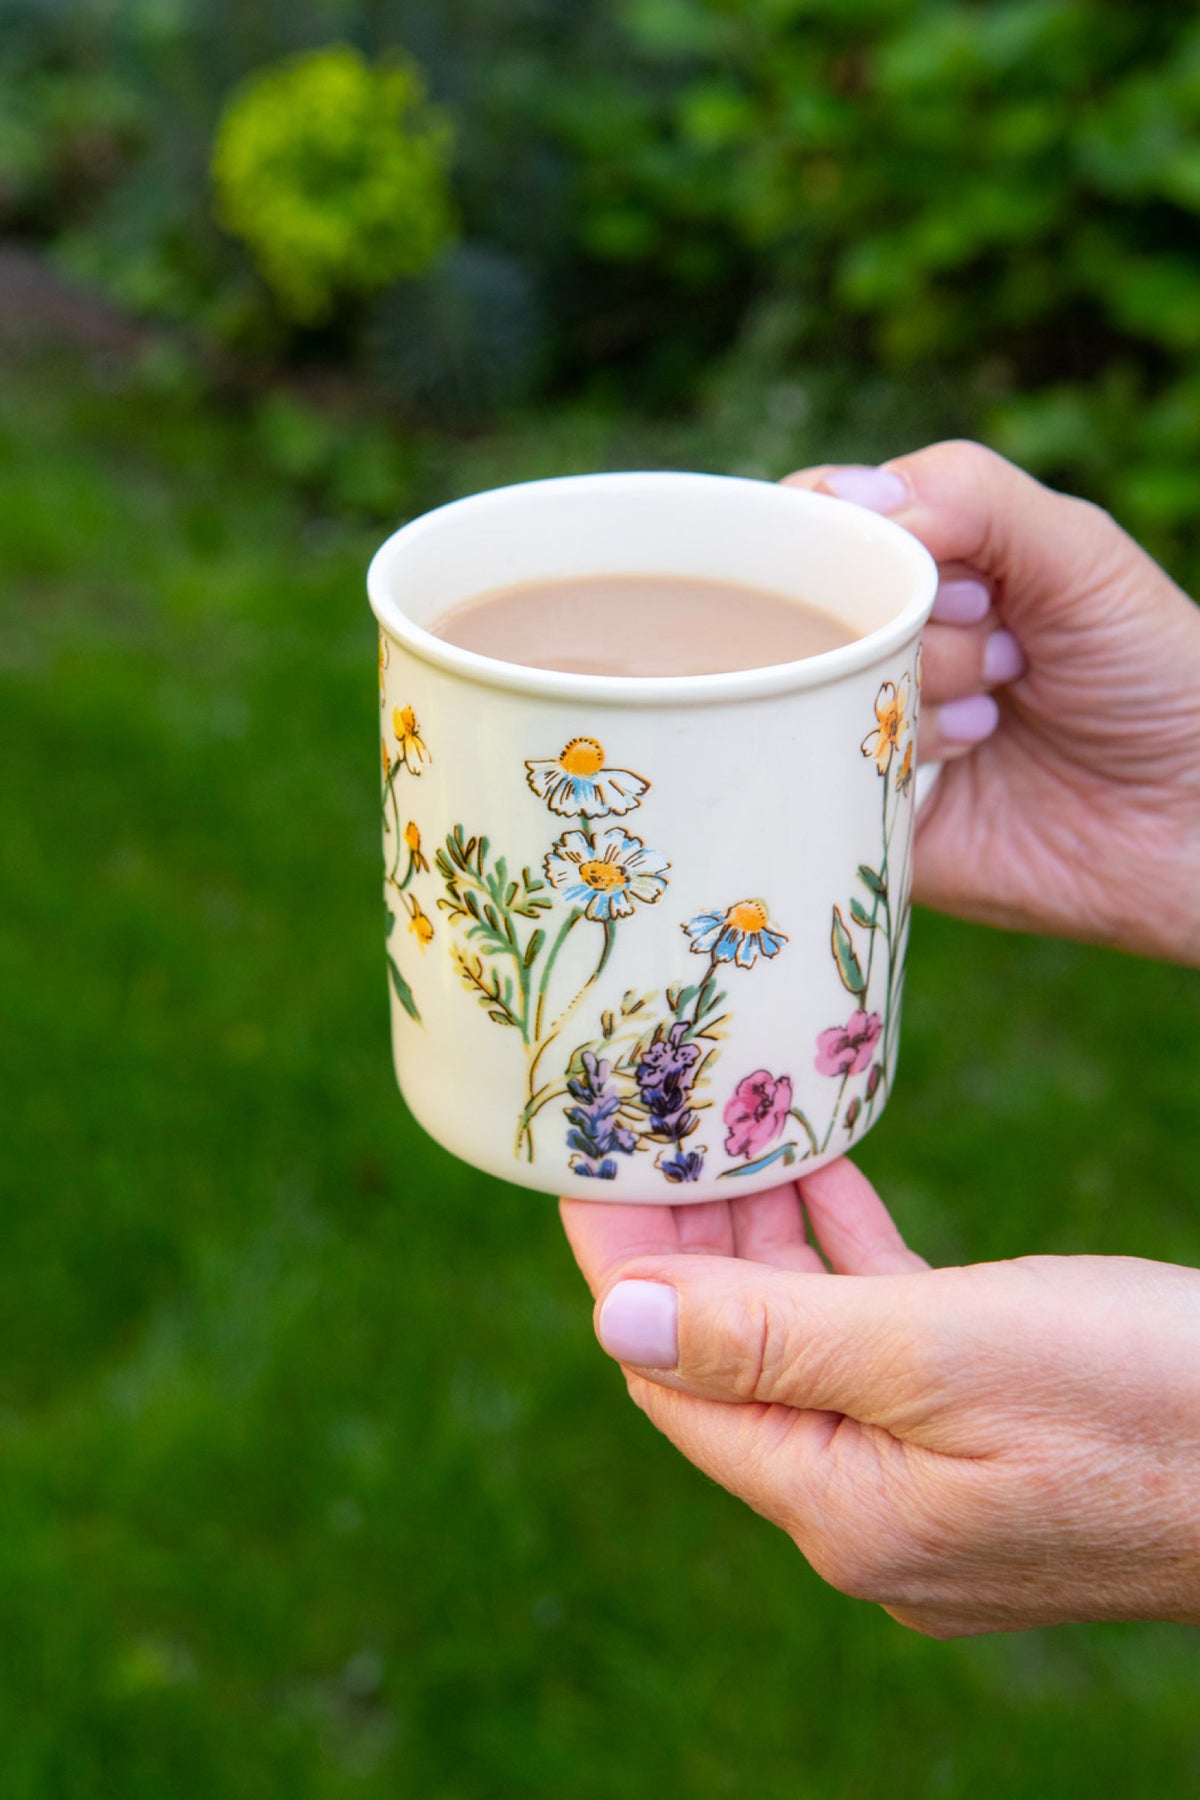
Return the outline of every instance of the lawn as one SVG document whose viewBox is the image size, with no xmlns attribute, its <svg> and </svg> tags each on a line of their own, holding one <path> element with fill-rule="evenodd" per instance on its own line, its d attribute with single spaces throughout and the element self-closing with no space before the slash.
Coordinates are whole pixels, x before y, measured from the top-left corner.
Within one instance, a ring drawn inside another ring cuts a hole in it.
<svg viewBox="0 0 1200 1800">
<path fill-rule="evenodd" d="M 1153 1626 L 1082 1628 L 936 1645 L 824 1587 L 781 1535 L 691 1470 L 635 1411 L 591 1335 L 589 1304 L 547 1201 L 488 1181 L 440 1153 L 408 1120 L 390 1076 L 379 880 L 375 650 L 362 573 L 382 529 L 329 515 L 264 466 L 261 431 L 204 403 L 113 379 L 99 391 L 63 367 L 5 378 L 0 396 L 0 844 L 4 1254 L 0 1262 L 0 1795 L 5 1800 L 491 1799 L 662 1800 L 664 1796 L 920 1800 L 932 1795 L 1187 1794 L 1200 1782 L 1195 1635 Z M 898 1092 L 861 1156 L 917 1246 L 937 1261 L 1090 1250 L 1200 1262 L 1195 1170 L 1200 1093 L 1198 978 L 1076 947 L 1018 939 L 917 915 Z M 498 479 L 665 456 L 719 465 L 717 449 L 597 420 L 546 417 L 461 447 L 445 440 L 414 454 L 403 509 Z"/>
</svg>

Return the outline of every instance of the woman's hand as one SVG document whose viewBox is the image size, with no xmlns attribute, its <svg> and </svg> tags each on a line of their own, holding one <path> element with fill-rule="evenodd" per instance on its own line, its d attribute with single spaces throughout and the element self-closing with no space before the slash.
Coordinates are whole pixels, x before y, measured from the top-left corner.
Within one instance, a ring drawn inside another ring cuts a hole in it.
<svg viewBox="0 0 1200 1800">
<path fill-rule="evenodd" d="M 993 924 L 1101 942 L 1174 961 L 1200 964 L 1200 611 L 1108 516 L 1087 503 L 1053 492 L 979 444 L 950 442 L 898 458 L 881 469 L 817 467 L 787 478 L 889 514 L 924 543 L 941 566 L 942 586 L 925 642 L 921 753 L 948 760 L 940 782 L 922 811 L 915 858 L 915 898 L 940 909 Z"/>
<path fill-rule="evenodd" d="M 820 1575 L 850 1594 L 877 1602 L 901 1622 L 938 1638 L 1088 1619 L 1161 1619 L 1200 1623 L 1200 1272 L 1127 1258 L 1047 1257 L 933 1271 L 908 1249 L 864 1176 L 843 1160 L 786 1189 L 678 1209 L 563 1201 L 562 1217 L 578 1262 L 597 1299 L 597 1335 L 624 1367 L 632 1398 L 699 1468 L 786 1530 Z"/>
</svg>

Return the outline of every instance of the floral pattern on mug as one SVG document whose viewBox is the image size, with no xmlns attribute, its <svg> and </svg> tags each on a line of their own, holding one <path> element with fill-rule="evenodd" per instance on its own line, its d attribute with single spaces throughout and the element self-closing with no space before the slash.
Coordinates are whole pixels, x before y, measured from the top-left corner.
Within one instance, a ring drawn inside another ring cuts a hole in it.
<svg viewBox="0 0 1200 1800">
<path fill-rule="evenodd" d="M 582 908 L 589 919 L 603 921 L 630 916 L 634 910 L 634 900 L 651 905 L 660 898 L 667 885 L 665 871 L 671 866 L 659 852 L 648 850 L 643 842 L 620 827 L 610 827 L 594 840 L 577 830 L 565 834 L 546 856 L 543 868 L 552 885 L 562 891 L 567 904 Z"/>
<path fill-rule="evenodd" d="M 605 752 L 599 741 L 589 737 L 578 737 L 569 741 L 556 759 L 526 761 L 529 788 L 556 813 L 565 816 L 583 815 L 592 818 L 624 814 L 637 807 L 651 784 L 631 771 L 605 768 Z"/>
<path fill-rule="evenodd" d="M 421 735 L 414 711 L 410 706 L 393 708 L 393 730 L 399 744 L 399 760 L 410 773 L 419 776 L 424 766 L 432 760 L 430 753 Z"/>
<path fill-rule="evenodd" d="M 553 818 L 578 821 L 549 840 L 538 873 L 495 852 L 488 836 L 453 825 L 434 855 L 438 909 L 451 929 L 449 952 L 460 980 L 494 1024 L 516 1034 L 525 1063 L 524 1098 L 515 1123 L 514 1154 L 533 1162 L 539 1122 L 555 1108 L 562 1121 L 571 1171 L 589 1181 L 616 1182 L 632 1159 L 649 1155 L 667 1185 L 700 1181 L 710 1151 L 699 1139 L 730 1018 L 723 982 L 727 971 L 759 979 L 790 941 L 762 897 L 746 897 L 694 913 L 679 924 L 690 952 L 706 960 L 698 980 L 625 995 L 602 1011 L 589 1036 L 567 1034 L 610 963 L 619 934 L 638 930 L 637 914 L 666 900 L 672 867 L 666 855 L 621 823 L 599 823 L 637 811 L 652 788 L 646 776 L 613 764 L 598 737 L 571 736 L 557 757 L 524 760 L 525 784 Z M 814 1069 L 839 1085 L 819 1129 L 795 1103 L 794 1078 L 759 1067 L 740 1077 L 722 1104 L 724 1175 L 750 1175 L 778 1161 L 785 1166 L 827 1153 L 839 1124 L 848 1134 L 883 1101 L 891 1060 L 907 914 L 911 828 L 900 847 L 893 842 L 913 778 L 918 685 L 906 671 L 880 685 L 874 701 L 874 725 L 858 746 L 880 779 L 880 854 L 857 868 L 860 891 L 832 905 L 829 949 L 836 975 L 853 1002 L 848 1018 L 818 1033 Z M 416 820 L 403 824 L 394 786 L 399 772 L 418 777 L 432 760 L 412 706 L 392 710 L 395 757 L 383 739 L 385 833 L 395 842 L 384 884 L 399 898 L 422 952 L 432 944 L 436 928 L 410 886 L 429 866 Z"/>
<path fill-rule="evenodd" d="M 571 1128 L 567 1134 L 567 1145 L 574 1152 L 570 1164 L 573 1172 L 590 1179 L 615 1180 L 618 1166 L 613 1154 L 630 1155 L 636 1142 L 633 1132 L 619 1123 L 620 1096 L 610 1084 L 610 1064 L 590 1051 L 582 1054 L 580 1074 L 567 1082 L 568 1091 L 575 1104 L 565 1112 Z"/>
<path fill-rule="evenodd" d="M 391 940 L 397 917 L 392 900 L 398 900 L 408 917 L 408 926 L 423 952 L 434 939 L 434 926 L 410 890 L 416 875 L 429 872 L 430 864 L 422 849 L 420 830 L 416 822 L 410 818 L 402 830 L 397 781 L 402 772 L 419 776 L 423 766 L 432 760 L 411 707 L 393 708 L 393 729 L 399 752 L 393 757 L 386 735 L 381 735 L 382 795 L 382 828 L 385 844 L 384 889 L 387 937 Z M 389 946 L 387 958 L 391 986 L 409 1018 L 420 1024 L 420 1014 L 409 982 Z M 381 709 L 385 707 L 385 672 L 389 662 L 386 639 L 381 633 L 379 663 Z"/>
<path fill-rule="evenodd" d="M 910 678 L 906 673 L 899 684 L 887 681 L 881 685 L 875 701 L 876 727 L 862 742 L 861 749 L 864 756 L 874 758 L 881 774 L 885 773 L 907 728 L 906 714 L 910 698 Z"/>
<path fill-rule="evenodd" d="M 739 1158 L 759 1156 L 783 1131 L 792 1106 L 792 1082 L 788 1076 L 772 1077 L 768 1070 L 762 1069 L 742 1078 L 724 1109 L 723 1116 L 727 1131 L 725 1148 L 728 1155 Z"/>
<path fill-rule="evenodd" d="M 816 1066 L 818 1072 L 826 1076 L 855 1075 L 865 1070 L 871 1061 L 873 1051 L 882 1030 L 882 1021 L 879 1013 L 857 1010 L 852 1012 L 846 1025 L 823 1030 L 818 1036 Z"/>
<path fill-rule="evenodd" d="M 899 867 L 894 867 L 893 844 L 897 822 L 913 779 L 919 664 L 915 680 L 908 675 L 881 683 L 874 702 L 875 726 L 860 743 L 861 755 L 874 764 L 881 791 L 881 851 L 877 864 L 862 862 L 856 873 L 862 892 L 831 908 L 830 953 L 840 982 L 855 1003 L 846 1023 L 825 1028 L 817 1036 L 815 1070 L 839 1082 L 822 1131 L 790 1099 L 782 1117 L 773 1097 L 785 1077 L 773 1078 L 763 1069 L 743 1078 L 725 1108 L 727 1153 L 746 1159 L 723 1174 L 734 1176 L 756 1173 L 778 1161 L 787 1166 L 827 1152 L 839 1123 L 848 1135 L 856 1128 L 865 1110 L 870 1119 L 886 1082 L 898 1005 L 908 911 L 912 842 L 910 826 Z M 789 1116 L 804 1134 L 771 1147 L 784 1130 Z M 846 1096 L 850 1082 L 867 1073 L 863 1090 Z M 705 914 L 702 921 L 710 932 L 716 918 Z M 882 988 L 876 1007 L 867 1002 Z"/>
<path fill-rule="evenodd" d="M 787 941 L 786 935 L 769 925 L 767 908 L 760 899 L 741 900 L 723 912 L 708 912 L 700 914 L 684 924 L 683 929 L 691 941 L 691 949 L 699 954 L 711 954 L 716 962 L 734 961 L 740 968 L 752 968 L 760 955 L 772 959 Z"/>
</svg>

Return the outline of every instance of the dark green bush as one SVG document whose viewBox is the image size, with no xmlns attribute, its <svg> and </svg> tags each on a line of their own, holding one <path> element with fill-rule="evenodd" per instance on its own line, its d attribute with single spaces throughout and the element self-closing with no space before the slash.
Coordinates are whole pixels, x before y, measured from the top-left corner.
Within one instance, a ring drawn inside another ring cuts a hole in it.
<svg viewBox="0 0 1200 1800">
<path fill-rule="evenodd" d="M 1097 495 L 1174 560 L 1197 554 L 1193 473 L 1200 453 L 1200 23 L 1192 7 L 1131 7 L 1123 0 L 439 0 L 268 0 L 251 8 L 226 0 L 115 8 L 106 0 L 0 0 L 0 227 L 51 240 L 61 258 L 143 312 L 184 320 L 243 351 L 355 361 L 408 406 L 466 418 L 548 383 L 560 392 L 590 385 L 637 406 L 679 411 L 759 406 L 807 421 L 795 444 L 876 450 L 882 427 L 897 446 L 931 430 L 976 430 L 1042 472 Z M 414 56 L 456 135 L 452 180 L 465 251 L 390 289 L 367 322 L 348 304 L 316 332 L 291 325 L 237 245 L 215 227 L 207 169 L 220 110 L 244 76 L 302 49 L 347 40 L 375 63 L 398 48 Z"/>
</svg>

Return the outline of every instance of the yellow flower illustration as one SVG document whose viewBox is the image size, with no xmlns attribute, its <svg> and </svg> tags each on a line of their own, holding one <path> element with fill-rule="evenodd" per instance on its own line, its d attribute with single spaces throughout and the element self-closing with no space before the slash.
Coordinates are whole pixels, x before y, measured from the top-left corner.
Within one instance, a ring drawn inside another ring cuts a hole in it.
<svg viewBox="0 0 1200 1800">
<path fill-rule="evenodd" d="M 552 811 L 563 816 L 582 814 L 592 818 L 624 814 L 636 808 L 650 784 L 632 771 L 605 768 L 605 749 L 596 739 L 579 737 L 568 741 L 557 759 L 527 760 L 527 784 L 538 798 L 544 800 Z"/>
<path fill-rule="evenodd" d="M 389 779 L 391 772 L 391 765 L 387 743 L 385 739 L 381 737 L 381 752 L 383 776 L 385 782 Z"/>
<path fill-rule="evenodd" d="M 413 708 L 406 706 L 393 709 L 393 729 L 399 744 L 401 760 L 410 773 L 420 776 L 422 765 L 431 762 L 431 755 L 420 734 L 417 720 Z"/>
<path fill-rule="evenodd" d="M 864 757 L 874 757 L 881 775 L 886 775 L 891 759 L 908 727 L 907 711 L 910 693 L 910 677 L 906 673 L 899 684 L 887 681 L 883 682 L 874 701 L 878 727 L 863 740 L 861 750 Z"/>
<path fill-rule="evenodd" d="M 434 935 L 433 925 L 429 918 L 425 915 L 416 899 L 410 895 L 405 895 L 405 903 L 409 911 L 409 930 L 415 934 L 423 951 L 433 939 Z"/>
<path fill-rule="evenodd" d="M 422 871 L 428 871 L 430 866 L 428 860 L 422 852 L 420 832 L 415 822 L 410 820 L 404 831 L 404 840 L 418 869 Z"/>
<path fill-rule="evenodd" d="M 378 660 L 380 691 L 382 696 L 385 689 L 385 671 L 389 662 L 389 653 L 385 634 L 381 631 L 379 637 L 379 647 Z"/>
<path fill-rule="evenodd" d="M 896 779 L 896 790 L 902 794 L 906 794 L 913 780 L 913 746 L 911 738 L 906 746 L 900 770 Z"/>
</svg>

